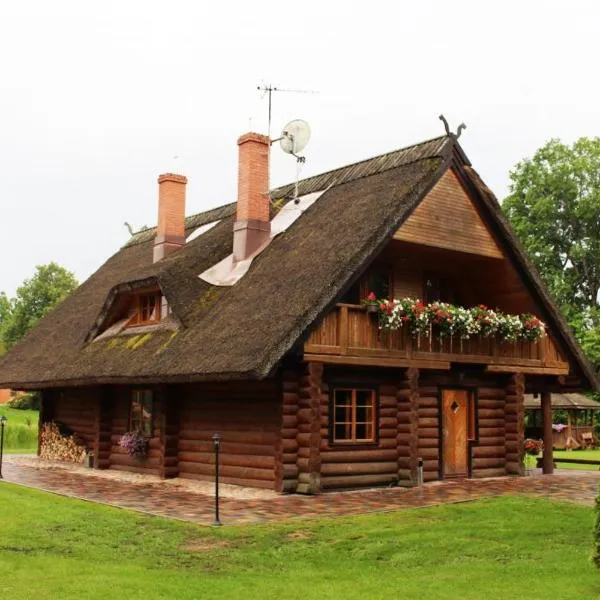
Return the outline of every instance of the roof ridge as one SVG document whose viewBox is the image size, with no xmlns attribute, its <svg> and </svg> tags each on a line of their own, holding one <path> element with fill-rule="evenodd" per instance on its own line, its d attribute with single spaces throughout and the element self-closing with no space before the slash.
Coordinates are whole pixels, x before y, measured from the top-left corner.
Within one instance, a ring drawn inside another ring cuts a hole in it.
<svg viewBox="0 0 600 600">
<path fill-rule="evenodd" d="M 384 153 L 373 155 L 367 158 L 340 166 L 330 170 L 321 172 L 306 178 L 299 180 L 299 185 L 312 179 L 328 176 L 337 172 L 370 162 L 376 159 L 380 159 L 400 152 L 404 152 L 427 144 L 445 139 L 452 139 L 448 136 L 444 135 L 427 139 L 427 140 L 406 146 Z M 273 193 L 296 184 L 295 182 L 291 182 L 272 189 L 270 193 Z"/>
<path fill-rule="evenodd" d="M 378 159 L 382 159 L 401 152 L 406 152 L 433 142 L 439 142 L 445 139 L 452 140 L 449 136 L 444 135 L 435 137 L 413 144 L 396 149 L 385 153 L 374 155 L 370 157 L 332 169 L 315 174 L 298 181 L 299 186 L 305 185 L 312 180 L 316 180 L 320 178 L 324 178 L 333 174 L 349 170 L 359 165 L 365 164 Z M 136 231 L 124 246 L 130 246 L 144 241 L 147 236 L 156 229 L 156 225 Z M 186 229 L 189 225 L 188 222 L 215 211 L 223 210 L 229 207 L 233 207 L 237 202 L 230 202 L 213 208 L 186 216 Z M 294 181 L 271 189 L 271 194 L 274 195 L 278 192 L 283 192 L 292 186 L 296 186 Z M 415 160 L 420 160 L 424 157 L 415 157 Z"/>
</svg>

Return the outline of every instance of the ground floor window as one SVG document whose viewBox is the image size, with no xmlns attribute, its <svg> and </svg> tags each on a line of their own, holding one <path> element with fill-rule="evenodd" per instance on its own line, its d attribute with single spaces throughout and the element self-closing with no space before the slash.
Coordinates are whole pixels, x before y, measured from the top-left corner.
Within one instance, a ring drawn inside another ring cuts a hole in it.
<svg viewBox="0 0 600 600">
<path fill-rule="evenodd" d="M 377 412 L 376 401 L 376 391 L 372 389 L 346 388 L 340 387 L 333 389 L 332 398 L 332 413 L 331 435 L 333 443 L 372 443 L 376 441 L 376 416 Z"/>
<path fill-rule="evenodd" d="M 153 422 L 154 402 L 152 390 L 134 390 L 132 394 L 130 413 L 130 431 L 140 431 L 147 437 L 151 437 L 153 429 Z"/>
</svg>

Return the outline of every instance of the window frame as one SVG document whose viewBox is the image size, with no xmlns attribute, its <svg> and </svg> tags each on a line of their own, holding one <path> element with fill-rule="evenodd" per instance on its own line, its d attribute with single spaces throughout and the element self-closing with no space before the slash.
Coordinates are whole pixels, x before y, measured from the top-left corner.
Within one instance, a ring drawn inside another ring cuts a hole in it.
<svg viewBox="0 0 600 600">
<path fill-rule="evenodd" d="M 350 446 L 369 447 L 376 447 L 379 443 L 380 399 L 378 386 L 362 382 L 354 383 L 340 381 L 330 385 L 329 402 L 329 416 L 328 420 L 329 438 L 329 445 L 332 447 L 346 447 Z M 352 422 L 353 437 L 350 439 L 336 439 L 335 428 L 337 423 L 335 411 L 336 407 L 336 391 L 352 391 Z M 373 415 L 371 423 L 373 430 L 372 438 L 356 440 L 356 391 L 366 391 L 371 392 L 371 398 L 373 410 Z"/>
<path fill-rule="evenodd" d="M 153 390 L 148 388 L 136 388 L 131 391 L 131 396 L 129 402 L 129 412 L 128 425 L 129 431 L 140 431 L 146 438 L 152 438 L 154 431 L 154 416 L 156 403 Z M 137 401 L 141 409 L 140 417 L 141 427 L 134 427 L 134 402 L 139 394 L 139 397 Z M 146 432 L 144 420 L 144 410 L 148 398 L 144 397 L 147 393 L 149 397 L 150 408 L 149 412 L 148 427 L 149 433 Z"/>
<path fill-rule="evenodd" d="M 160 290 L 153 290 L 138 293 L 134 295 L 133 304 L 135 308 L 135 312 L 128 321 L 127 328 L 132 327 L 154 325 L 160 323 L 163 318 L 163 304 L 166 304 L 164 296 Z M 154 310 L 155 318 L 142 318 L 143 313 L 149 311 L 149 299 L 154 297 Z M 143 304 L 147 300 L 148 306 L 144 307 Z"/>
</svg>

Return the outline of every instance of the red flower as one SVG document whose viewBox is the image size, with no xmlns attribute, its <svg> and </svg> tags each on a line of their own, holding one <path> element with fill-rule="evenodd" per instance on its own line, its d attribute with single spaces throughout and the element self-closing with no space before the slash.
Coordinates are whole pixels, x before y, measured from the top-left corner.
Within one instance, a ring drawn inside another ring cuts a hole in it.
<svg viewBox="0 0 600 600">
<path fill-rule="evenodd" d="M 376 299 L 376 295 L 372 292 L 370 292 L 367 297 L 367 300 L 370 301 L 375 301 Z"/>
</svg>

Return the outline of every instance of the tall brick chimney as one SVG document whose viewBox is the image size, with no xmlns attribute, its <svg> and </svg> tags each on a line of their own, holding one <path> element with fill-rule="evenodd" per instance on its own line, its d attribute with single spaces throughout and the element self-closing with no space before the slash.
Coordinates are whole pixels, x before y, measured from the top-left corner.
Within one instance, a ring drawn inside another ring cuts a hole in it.
<svg viewBox="0 0 600 600">
<path fill-rule="evenodd" d="M 270 237 L 269 160 L 270 141 L 268 137 L 260 134 L 250 132 L 243 135 L 238 139 L 239 153 L 237 213 L 234 228 L 233 257 L 235 262 L 245 259 L 268 241 Z"/>
<path fill-rule="evenodd" d="M 187 179 L 185 176 L 169 173 L 158 176 L 159 191 L 158 222 L 153 251 L 153 261 L 157 262 L 175 250 L 185 245 L 185 199 Z"/>
</svg>

